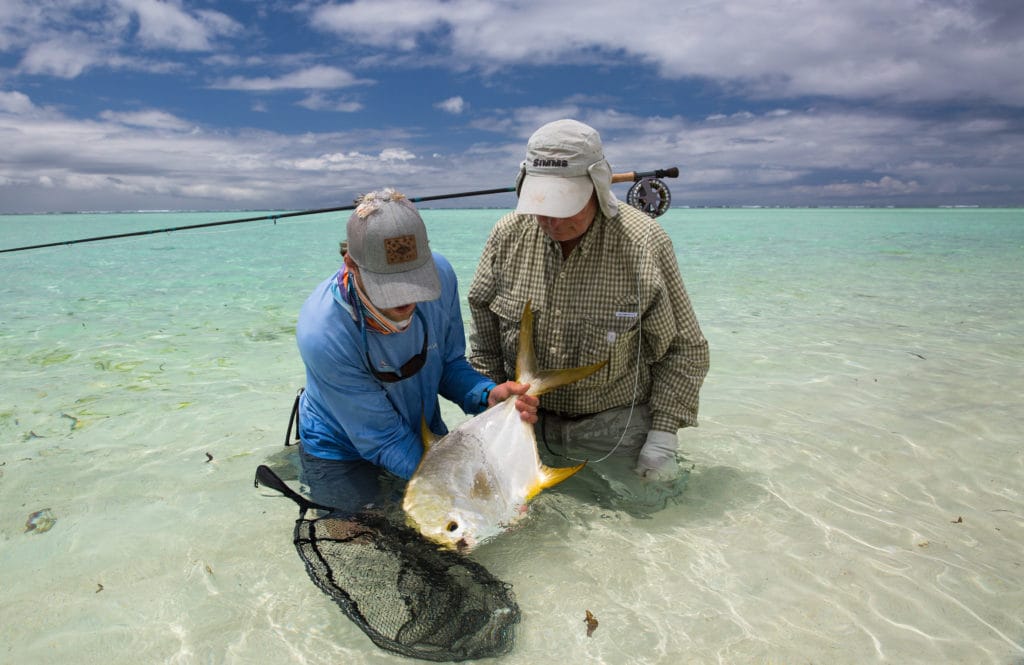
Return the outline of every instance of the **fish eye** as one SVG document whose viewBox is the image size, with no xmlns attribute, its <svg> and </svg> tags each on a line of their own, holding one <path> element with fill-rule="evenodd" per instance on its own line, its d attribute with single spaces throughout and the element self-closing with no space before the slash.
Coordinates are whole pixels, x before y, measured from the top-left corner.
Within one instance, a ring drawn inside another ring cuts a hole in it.
<svg viewBox="0 0 1024 665">
<path fill-rule="evenodd" d="M 458 523 L 454 521 L 450 521 L 446 526 L 446 530 L 449 532 L 455 532 L 459 527 Z"/>
</svg>

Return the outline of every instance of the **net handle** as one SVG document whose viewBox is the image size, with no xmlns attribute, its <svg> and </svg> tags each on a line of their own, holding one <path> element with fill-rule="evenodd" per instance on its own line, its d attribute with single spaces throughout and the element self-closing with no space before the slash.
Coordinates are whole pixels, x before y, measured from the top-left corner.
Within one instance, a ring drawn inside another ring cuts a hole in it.
<svg viewBox="0 0 1024 665">
<path fill-rule="evenodd" d="M 333 513 L 334 509 L 308 500 L 293 490 L 278 476 L 267 465 L 259 465 L 256 470 L 254 484 L 257 489 L 261 485 L 275 490 L 294 501 L 299 507 L 304 512 L 310 509 L 316 509 Z"/>
</svg>

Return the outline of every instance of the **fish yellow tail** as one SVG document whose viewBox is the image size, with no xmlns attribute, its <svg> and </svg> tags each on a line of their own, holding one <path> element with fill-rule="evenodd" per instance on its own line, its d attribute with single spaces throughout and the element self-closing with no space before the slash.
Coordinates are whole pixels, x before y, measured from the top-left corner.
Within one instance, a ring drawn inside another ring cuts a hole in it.
<svg viewBox="0 0 1024 665">
<path fill-rule="evenodd" d="M 536 357 L 533 340 L 533 315 L 529 300 L 526 304 L 521 318 L 516 373 L 516 381 L 520 383 L 528 383 L 531 387 L 527 394 L 534 395 L 539 395 L 570 383 L 583 379 L 601 369 L 607 363 L 604 361 L 583 367 L 549 370 L 541 370 L 537 369 Z"/>
<path fill-rule="evenodd" d="M 529 501 L 543 490 L 551 487 L 567 479 L 583 468 L 587 464 L 585 462 L 575 466 L 557 468 L 540 465 L 540 473 L 536 483 L 527 489 L 526 500 Z"/>
</svg>

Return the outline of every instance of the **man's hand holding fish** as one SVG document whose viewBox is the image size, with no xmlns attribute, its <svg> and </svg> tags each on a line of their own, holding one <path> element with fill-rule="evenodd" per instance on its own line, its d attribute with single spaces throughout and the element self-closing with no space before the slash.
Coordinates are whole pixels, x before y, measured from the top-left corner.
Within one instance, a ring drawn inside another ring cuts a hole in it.
<svg viewBox="0 0 1024 665">
<path fill-rule="evenodd" d="M 539 407 L 539 400 L 537 396 L 528 394 L 529 384 L 522 384 L 509 381 L 496 385 L 488 394 L 488 408 L 492 407 L 503 402 L 513 395 L 518 395 L 515 408 L 519 411 L 521 420 L 532 425 L 538 421 L 537 411 Z"/>
</svg>

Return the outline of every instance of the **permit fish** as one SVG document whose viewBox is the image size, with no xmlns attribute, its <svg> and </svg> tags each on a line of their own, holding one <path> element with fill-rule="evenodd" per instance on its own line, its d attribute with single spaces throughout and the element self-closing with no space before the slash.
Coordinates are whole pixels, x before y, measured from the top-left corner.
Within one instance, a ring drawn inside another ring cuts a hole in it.
<svg viewBox="0 0 1024 665">
<path fill-rule="evenodd" d="M 422 424 L 424 455 L 406 488 L 402 504 L 408 523 L 428 539 L 446 548 L 466 552 L 506 530 L 525 514 L 528 502 L 542 490 L 554 486 L 580 470 L 586 464 L 560 468 L 547 467 L 540 461 L 533 426 L 523 421 L 515 407 L 517 396 L 511 397 L 466 421 L 439 439 Z M 531 307 L 527 301 L 521 320 L 515 381 L 530 385 L 528 395 L 538 395 L 589 376 L 604 366 L 605 362 L 578 368 L 541 371 L 537 369 L 533 341 L 533 317 Z"/>
</svg>

